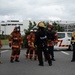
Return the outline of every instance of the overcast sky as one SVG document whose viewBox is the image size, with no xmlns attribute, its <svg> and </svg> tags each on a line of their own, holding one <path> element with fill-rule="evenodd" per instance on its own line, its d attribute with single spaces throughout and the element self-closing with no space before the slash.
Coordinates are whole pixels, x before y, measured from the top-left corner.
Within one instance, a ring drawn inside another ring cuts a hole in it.
<svg viewBox="0 0 75 75">
<path fill-rule="evenodd" d="M 71 20 L 75 21 L 75 0 L 0 0 L 0 20 L 6 20 L 13 19 L 26 20 L 24 19 L 29 20 L 27 19 L 32 20 L 36 20 L 34 19 L 39 20 L 37 19 L 41 20 L 39 19 L 44 19 L 48 20 L 46 19 L 53 20 L 68 20 L 66 21 Z"/>
</svg>

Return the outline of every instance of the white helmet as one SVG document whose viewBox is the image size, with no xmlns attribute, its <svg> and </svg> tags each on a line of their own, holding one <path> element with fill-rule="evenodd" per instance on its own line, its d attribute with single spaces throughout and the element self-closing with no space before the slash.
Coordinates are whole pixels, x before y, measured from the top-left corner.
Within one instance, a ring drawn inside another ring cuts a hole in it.
<svg viewBox="0 0 75 75">
<path fill-rule="evenodd" d="M 33 30 L 30 30 L 30 32 L 33 32 Z"/>
<path fill-rule="evenodd" d="M 20 26 L 18 25 L 16 25 L 16 30 L 19 31 L 20 31 Z"/>
<path fill-rule="evenodd" d="M 37 32 L 36 28 L 35 30 L 34 28 L 34 32 Z"/>
</svg>

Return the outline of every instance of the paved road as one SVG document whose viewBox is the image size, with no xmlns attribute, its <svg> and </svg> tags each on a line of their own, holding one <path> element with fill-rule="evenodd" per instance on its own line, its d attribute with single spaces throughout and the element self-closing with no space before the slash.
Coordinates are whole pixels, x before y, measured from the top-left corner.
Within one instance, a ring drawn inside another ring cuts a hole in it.
<svg viewBox="0 0 75 75">
<path fill-rule="evenodd" d="M 71 62 L 72 54 L 72 52 L 70 51 L 65 51 L 67 52 L 61 51 L 55 51 L 55 57 L 56 61 L 53 61 L 53 65 L 52 66 L 48 66 L 48 63 L 46 62 L 44 62 L 44 66 L 42 67 L 43 66 L 38 66 L 38 60 L 36 61 L 32 60 L 32 61 L 28 59 L 25 58 L 25 54 L 24 56 L 26 50 L 21 50 L 20 58 L 20 62 L 18 62 L 10 63 L 10 58 L 11 50 L 6 50 L 4 51 L 3 49 L 2 54 L 2 55 L 0 59 L 3 61 L 3 64 L 0 64 L 0 75 L 75 75 L 75 62 Z"/>
<path fill-rule="evenodd" d="M 12 49 L 8 46 L 10 45 L 3 45 L 1 49 L 4 50 Z"/>
</svg>

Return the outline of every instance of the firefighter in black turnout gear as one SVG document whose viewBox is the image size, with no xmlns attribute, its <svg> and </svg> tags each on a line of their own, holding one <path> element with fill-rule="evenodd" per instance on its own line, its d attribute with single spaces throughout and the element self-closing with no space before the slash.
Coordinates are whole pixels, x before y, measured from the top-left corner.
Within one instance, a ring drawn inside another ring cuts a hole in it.
<svg viewBox="0 0 75 75">
<path fill-rule="evenodd" d="M 48 51 L 51 57 L 51 60 L 55 61 L 54 56 L 54 45 L 57 45 L 58 39 L 58 37 L 57 32 L 51 30 L 53 30 L 53 27 L 50 23 L 48 26 L 48 42 L 47 43 Z"/>
<path fill-rule="evenodd" d="M 71 62 L 75 62 L 75 31 L 73 31 L 72 34 L 71 42 L 73 49 L 73 54 Z"/>
<path fill-rule="evenodd" d="M 39 66 L 43 66 L 44 65 L 42 52 L 44 52 L 45 56 L 45 57 L 48 61 L 49 66 L 53 65 L 52 64 L 52 62 L 48 53 L 47 48 L 47 31 L 45 29 L 44 23 L 43 22 L 39 22 L 38 25 L 39 28 L 36 34 L 35 39 L 35 45 L 37 45 L 37 50 L 39 63 Z"/>
</svg>

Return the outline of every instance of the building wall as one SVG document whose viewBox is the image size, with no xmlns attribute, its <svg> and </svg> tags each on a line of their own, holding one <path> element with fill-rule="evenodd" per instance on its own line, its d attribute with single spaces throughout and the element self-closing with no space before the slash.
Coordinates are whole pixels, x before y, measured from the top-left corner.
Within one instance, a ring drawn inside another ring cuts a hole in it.
<svg viewBox="0 0 75 75">
<path fill-rule="evenodd" d="M 9 35 L 13 30 L 16 25 L 20 25 L 21 29 L 21 34 L 24 35 L 24 29 L 27 29 L 29 24 L 29 20 L 25 20 L 21 21 L 17 20 L 18 21 L 14 20 L 11 20 L 13 21 L 9 20 L 7 21 L 1 21 L 0 24 L 0 31 L 1 29 L 0 34 L 3 30 L 4 32 L 4 34 L 8 34 Z M 75 30 L 75 21 L 56 21 L 56 23 L 57 23 L 62 27 L 64 27 L 65 31 L 71 31 Z M 40 21 L 40 20 L 31 20 L 32 23 L 35 21 L 37 25 Z M 55 21 L 50 21 L 46 20 L 45 22 L 53 23 Z M 2 26 L 2 25 L 6 25 L 7 26 Z M 41 20 L 41 22 L 42 21 L 44 20 Z M 15 22 L 14 23 L 14 21 L 15 21 Z"/>
</svg>

